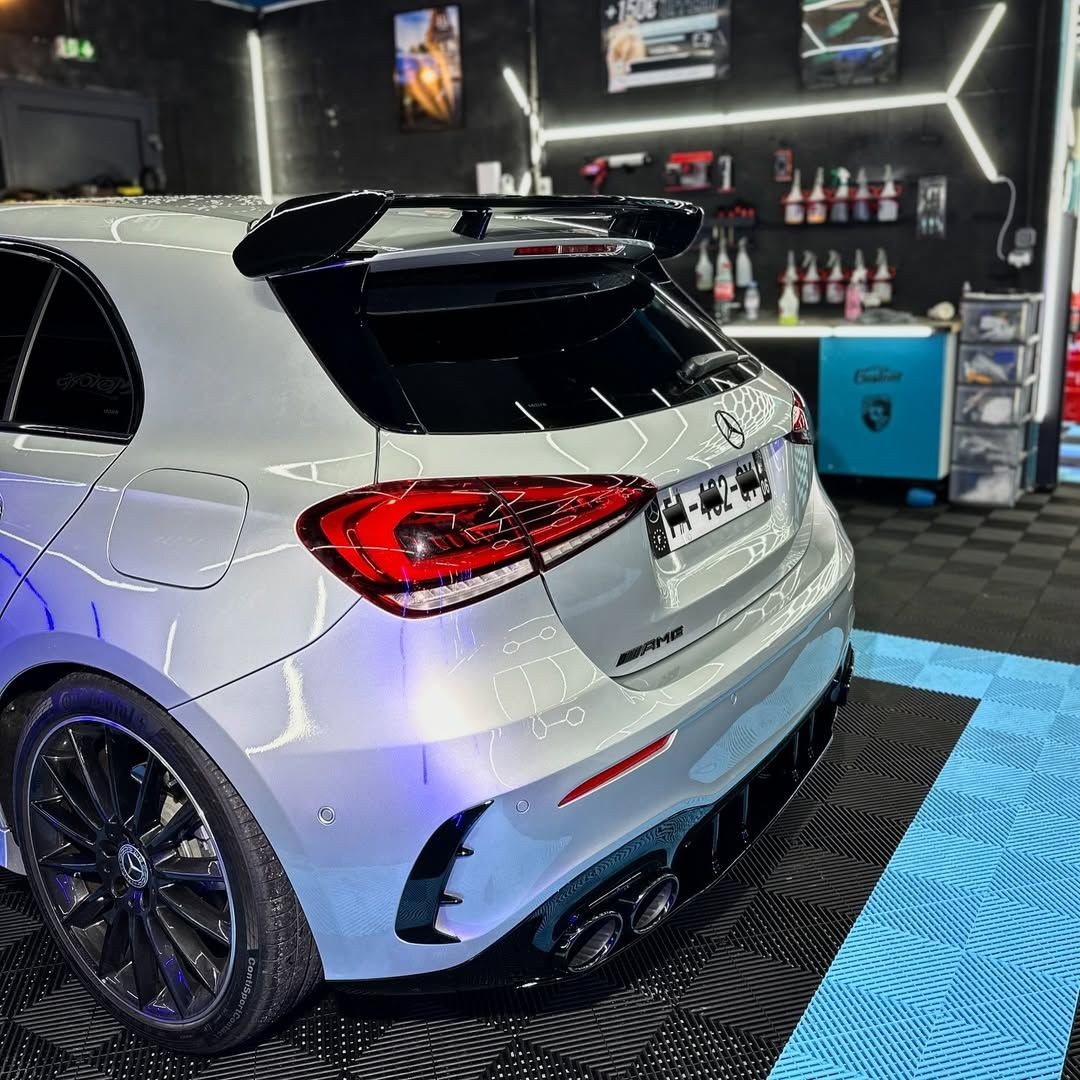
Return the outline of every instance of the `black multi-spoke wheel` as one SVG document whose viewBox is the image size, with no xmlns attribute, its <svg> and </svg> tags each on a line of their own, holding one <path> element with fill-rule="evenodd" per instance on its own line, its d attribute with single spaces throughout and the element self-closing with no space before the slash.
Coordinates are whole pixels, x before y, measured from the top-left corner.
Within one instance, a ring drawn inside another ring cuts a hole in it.
<svg viewBox="0 0 1080 1080">
<path fill-rule="evenodd" d="M 217 846 L 198 805 L 155 750 L 105 718 L 81 716 L 60 722 L 44 739 L 28 769 L 31 847 L 59 921 L 103 986 L 123 1004 L 161 1022 L 191 1021 L 210 1010 L 227 980 L 234 953 L 232 918 L 227 876 Z"/>
<path fill-rule="evenodd" d="M 196 743 L 153 703 L 115 682 L 90 675 L 63 679 L 41 701 L 30 717 L 16 763 L 16 809 L 24 864 L 51 931 L 81 977 L 115 1013 L 158 1041 L 186 1051 L 219 1050 L 251 1036 L 294 1006 L 320 981 L 321 969 L 308 926 L 273 850 L 234 789 Z"/>
</svg>

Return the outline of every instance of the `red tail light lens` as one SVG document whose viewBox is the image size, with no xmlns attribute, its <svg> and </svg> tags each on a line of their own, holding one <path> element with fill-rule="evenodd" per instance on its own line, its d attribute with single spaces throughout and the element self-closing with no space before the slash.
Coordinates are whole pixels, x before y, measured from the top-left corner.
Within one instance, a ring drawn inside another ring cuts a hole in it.
<svg viewBox="0 0 1080 1080">
<path fill-rule="evenodd" d="M 404 616 L 425 616 L 458 607 L 504 589 L 579 551 L 631 518 L 655 495 L 655 488 L 637 477 L 555 477 L 399 481 L 376 485 L 336 497 L 303 512 L 296 526 L 301 541 L 339 578 L 383 608 Z"/>
<path fill-rule="evenodd" d="M 798 391 L 793 391 L 792 420 L 792 428 L 787 437 L 790 442 L 800 445 L 813 445 L 813 434 L 809 414 L 804 400 Z"/>
</svg>

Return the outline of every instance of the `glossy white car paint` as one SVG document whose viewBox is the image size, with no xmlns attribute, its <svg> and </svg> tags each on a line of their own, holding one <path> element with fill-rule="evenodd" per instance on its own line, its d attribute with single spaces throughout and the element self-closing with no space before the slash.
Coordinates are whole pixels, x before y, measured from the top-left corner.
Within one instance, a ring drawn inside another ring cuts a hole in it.
<svg viewBox="0 0 1080 1080">
<path fill-rule="evenodd" d="M 199 741 L 245 799 L 291 877 L 331 979 L 382 978 L 453 967 L 478 954 L 582 869 L 680 808 L 714 802 L 788 734 L 834 676 L 847 651 L 852 615 L 852 550 L 816 477 L 810 448 L 789 445 L 792 392 L 775 374 L 691 405 L 567 431 L 481 436 L 381 434 L 355 412 L 315 360 L 265 282 L 242 278 L 230 257 L 246 226 L 184 201 L 174 204 L 29 206 L 0 208 L 0 234 L 68 254 L 94 273 L 119 310 L 142 369 L 144 404 L 139 428 L 127 447 L 77 438 L 0 431 L 0 558 L 7 565 L 0 589 L 0 687 L 43 662 L 72 664 L 113 673 L 160 703 Z M 546 573 L 462 609 L 427 619 L 401 619 L 358 597 L 299 544 L 296 516 L 327 496 L 378 481 L 438 476 L 633 473 L 663 487 L 738 456 L 711 421 L 717 408 L 737 412 L 751 441 L 765 446 L 774 494 L 767 513 L 751 513 L 677 553 L 654 560 L 641 518 Z M 407 944 L 393 930 L 403 884 L 426 838 L 449 816 L 493 799 L 469 840 L 476 857 L 458 861 L 448 885 L 464 902 L 440 911 L 438 927 L 462 939 L 450 945 Z M 558 801 L 579 783 L 672 730 L 678 733 L 664 754 L 584 799 L 559 808 Z M 613 670 L 619 653 L 677 621 L 686 626 L 682 648 Z M 749 605 L 722 584 L 736 576 L 757 597 Z M 8 836 L 5 863 L 20 865 Z"/>
</svg>

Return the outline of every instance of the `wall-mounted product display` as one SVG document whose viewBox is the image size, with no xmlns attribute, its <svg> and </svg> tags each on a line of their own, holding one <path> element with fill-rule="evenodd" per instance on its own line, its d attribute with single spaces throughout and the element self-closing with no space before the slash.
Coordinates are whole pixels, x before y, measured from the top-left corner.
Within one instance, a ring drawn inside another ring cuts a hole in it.
<svg viewBox="0 0 1080 1080">
<path fill-rule="evenodd" d="M 878 184 L 870 184 L 865 166 L 859 168 L 854 193 L 850 186 L 850 171 L 841 166 L 834 169 L 835 187 L 825 187 L 825 167 L 817 167 L 812 189 L 803 191 L 801 168 L 793 171 L 791 190 L 782 198 L 785 224 L 793 226 L 822 226 L 826 224 L 892 224 L 900 221 L 900 201 L 904 186 L 897 182 L 891 165 L 885 164 L 883 180 Z"/>
<path fill-rule="evenodd" d="M 673 193 L 710 190 L 713 186 L 711 175 L 715 156 L 714 151 L 684 151 L 672 153 L 665 166 L 665 192 Z"/>
<path fill-rule="evenodd" d="M 394 15 L 394 36 L 396 56 L 395 77 L 398 96 L 400 129 L 406 132 L 437 131 L 460 128 L 463 124 L 461 37 L 460 8 L 455 4 L 403 12 Z"/>
<path fill-rule="evenodd" d="M 863 250 L 855 250 L 851 270 L 845 271 L 840 251 L 831 250 L 825 262 L 824 272 L 820 268 L 817 254 L 810 250 L 804 251 L 801 268 L 797 265 L 795 250 L 788 251 L 786 266 L 777 279 L 783 293 L 791 286 L 804 306 L 817 306 L 823 304 L 845 307 L 845 317 L 853 321 L 859 318 L 866 307 L 878 307 L 892 305 L 897 274 L 895 266 L 890 265 L 886 249 L 878 248 L 873 272 L 868 268 Z"/>
<path fill-rule="evenodd" d="M 946 224 L 948 181 L 945 176 L 920 177 L 918 185 L 917 220 L 917 232 L 919 237 L 925 239 L 944 239 L 946 235 Z"/>
<path fill-rule="evenodd" d="M 794 156 L 791 148 L 778 148 L 773 155 L 773 180 L 778 183 L 790 183 L 794 175 Z"/>
<path fill-rule="evenodd" d="M 804 85 L 815 89 L 886 83 L 895 80 L 898 72 L 900 0 L 802 0 L 801 68 Z"/>
<path fill-rule="evenodd" d="M 639 87 L 723 78 L 730 76 L 731 36 L 731 0 L 601 0 L 600 6 L 603 31 L 603 46 L 608 77 L 608 92 L 615 93 Z"/>
<path fill-rule="evenodd" d="M 615 155 L 602 156 L 586 160 L 580 170 L 580 175 L 589 181 L 595 194 L 601 193 L 612 170 L 617 168 L 629 173 L 652 163 L 652 157 L 646 152 L 634 152 Z"/>
</svg>

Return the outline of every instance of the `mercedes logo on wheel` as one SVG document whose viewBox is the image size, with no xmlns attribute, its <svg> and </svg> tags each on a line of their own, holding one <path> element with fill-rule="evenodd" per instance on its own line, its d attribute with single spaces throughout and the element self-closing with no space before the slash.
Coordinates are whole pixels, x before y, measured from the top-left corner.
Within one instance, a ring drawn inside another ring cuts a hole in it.
<svg viewBox="0 0 1080 1080">
<path fill-rule="evenodd" d="M 739 421 L 730 413 L 724 410 L 718 410 L 715 414 L 715 421 L 720 432 L 731 446 L 736 449 L 741 449 L 745 443 L 745 433 Z"/>
<path fill-rule="evenodd" d="M 118 855 L 118 861 L 120 870 L 129 885 L 135 888 L 143 888 L 149 880 L 149 868 L 145 858 L 135 846 L 129 843 L 125 843 L 120 848 Z"/>
</svg>

